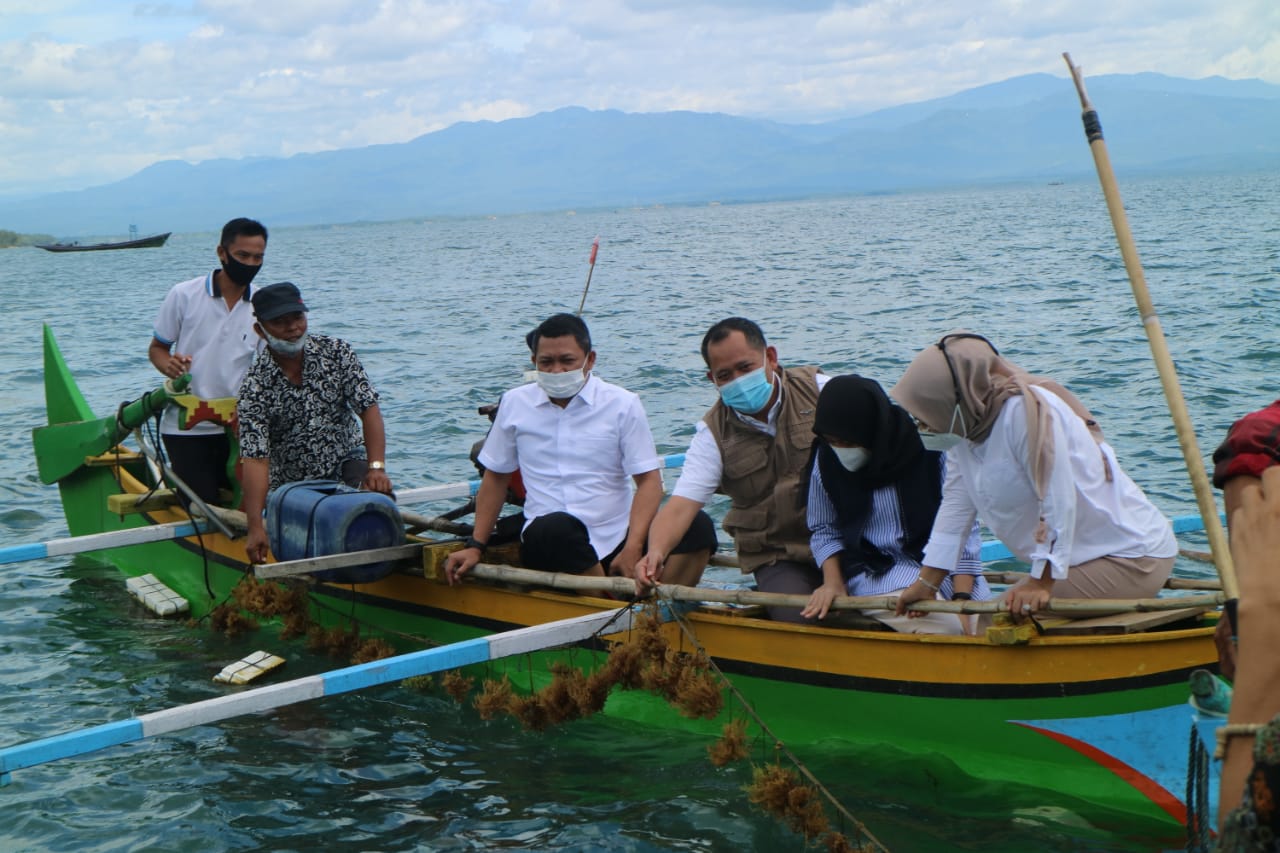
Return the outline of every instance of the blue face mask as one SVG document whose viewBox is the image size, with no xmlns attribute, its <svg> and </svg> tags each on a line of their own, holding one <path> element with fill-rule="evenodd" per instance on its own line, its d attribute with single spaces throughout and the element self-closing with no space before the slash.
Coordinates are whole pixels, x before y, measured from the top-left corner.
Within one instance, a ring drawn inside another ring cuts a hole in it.
<svg viewBox="0 0 1280 853">
<path fill-rule="evenodd" d="M 723 402 L 740 413 L 751 415 L 762 410 L 768 402 L 773 390 L 773 383 L 765 377 L 765 369 L 763 366 L 717 388 Z"/>
</svg>

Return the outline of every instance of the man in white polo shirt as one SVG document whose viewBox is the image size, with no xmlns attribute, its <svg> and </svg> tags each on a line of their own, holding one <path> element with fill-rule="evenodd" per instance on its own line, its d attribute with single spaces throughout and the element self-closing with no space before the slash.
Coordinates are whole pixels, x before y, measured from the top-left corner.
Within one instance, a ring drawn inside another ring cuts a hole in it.
<svg viewBox="0 0 1280 853">
<path fill-rule="evenodd" d="M 165 376 L 175 378 L 189 372 L 192 378 L 188 393 L 203 402 L 235 397 L 261 343 L 254 326 L 250 284 L 262 266 L 268 234 L 261 222 L 239 217 L 225 224 L 216 251 L 222 268 L 171 287 L 158 312 L 148 352 L 151 363 Z M 162 415 L 161 432 L 172 470 L 206 503 L 218 503 L 219 487 L 232 488 L 230 439 L 223 424 L 211 419 L 193 423 L 193 413 L 171 403 Z M 216 406 L 196 406 L 210 412 Z M 234 407 L 228 407 L 227 416 L 232 416 Z"/>
<path fill-rule="evenodd" d="M 449 556 L 444 571 L 453 584 L 480 561 L 505 499 L 512 474 L 519 469 L 525 489 L 525 524 L 521 537 L 521 560 L 527 568 L 602 576 L 607 574 L 631 577 L 646 548 L 646 534 L 663 496 L 660 463 L 643 406 L 637 395 L 592 375 L 596 358 L 585 323 L 577 316 L 559 313 L 545 321 L 527 337 L 538 380 L 504 393 L 494 423 L 477 460 L 485 470 L 477 496 L 474 531 L 465 548 Z M 714 525 L 705 513 L 668 557 L 666 580 L 673 583 L 696 584 L 716 543 Z"/>
</svg>

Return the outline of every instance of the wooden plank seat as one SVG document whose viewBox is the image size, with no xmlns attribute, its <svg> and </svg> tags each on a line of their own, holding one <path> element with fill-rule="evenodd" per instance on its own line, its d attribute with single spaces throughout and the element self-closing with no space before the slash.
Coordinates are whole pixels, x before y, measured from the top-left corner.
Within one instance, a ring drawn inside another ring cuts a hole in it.
<svg viewBox="0 0 1280 853">
<path fill-rule="evenodd" d="M 109 511 L 121 516 L 131 514 L 151 511 L 177 505 L 179 501 L 177 493 L 171 489 L 159 489 L 149 494 L 143 495 L 127 493 L 108 495 L 107 502 Z"/>
<path fill-rule="evenodd" d="M 1052 625 L 1043 619 L 1041 623 L 1046 636 L 1124 634 L 1137 633 L 1197 618 L 1210 610 L 1209 606 L 1197 606 L 1177 609 L 1145 612 L 1130 612 L 1078 619 L 1054 620 Z"/>
<path fill-rule="evenodd" d="M 174 489 L 162 488 L 145 495 L 126 493 L 109 495 L 107 500 L 108 510 L 122 517 L 129 514 L 147 512 L 180 505 L 179 495 Z M 219 500 L 223 507 L 233 499 L 233 493 L 222 488 L 219 493 Z"/>
<path fill-rule="evenodd" d="M 144 457 L 137 451 L 121 448 L 117 448 L 99 455 L 85 457 L 85 465 L 89 467 L 114 467 L 118 465 L 126 465 L 142 461 Z"/>
</svg>

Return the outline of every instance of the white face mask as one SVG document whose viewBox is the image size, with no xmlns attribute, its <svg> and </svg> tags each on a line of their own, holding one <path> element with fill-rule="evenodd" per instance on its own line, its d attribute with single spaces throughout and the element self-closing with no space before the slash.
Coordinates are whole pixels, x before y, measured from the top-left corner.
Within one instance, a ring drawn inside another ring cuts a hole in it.
<svg viewBox="0 0 1280 853">
<path fill-rule="evenodd" d="M 569 399 L 576 395 L 586 383 L 588 376 L 585 369 L 562 372 L 551 372 L 537 371 L 536 380 L 539 387 L 552 399 Z"/>
<path fill-rule="evenodd" d="M 953 415 L 947 432 L 937 433 L 920 428 L 920 439 L 926 450 L 944 452 L 953 447 L 966 437 L 967 431 L 958 403 L 953 411 Z M 961 433 L 955 432 L 958 420 Z"/>
<path fill-rule="evenodd" d="M 871 456 L 867 449 L 860 447 L 830 447 L 843 467 L 850 472 L 856 472 L 867 464 Z"/>
<path fill-rule="evenodd" d="M 270 349 L 283 356 L 290 357 L 296 356 L 302 352 L 308 340 L 309 333 L 305 333 L 294 341 L 290 341 L 272 336 L 263 329 L 265 339 Z"/>
</svg>

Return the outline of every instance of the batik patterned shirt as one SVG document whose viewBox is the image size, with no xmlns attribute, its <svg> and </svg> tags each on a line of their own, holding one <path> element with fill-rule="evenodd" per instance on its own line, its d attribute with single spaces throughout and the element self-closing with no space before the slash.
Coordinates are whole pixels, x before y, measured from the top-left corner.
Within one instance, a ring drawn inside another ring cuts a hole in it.
<svg viewBox="0 0 1280 853">
<path fill-rule="evenodd" d="M 291 482 L 313 479 L 339 479 L 344 460 L 364 457 L 362 430 L 357 417 L 380 400 L 352 347 L 341 339 L 311 334 L 303 352 L 302 385 L 293 385 L 267 349 L 261 352 L 246 376 L 240 390 L 238 406 L 240 451 L 243 458 L 269 459 L 270 489 Z"/>
</svg>

